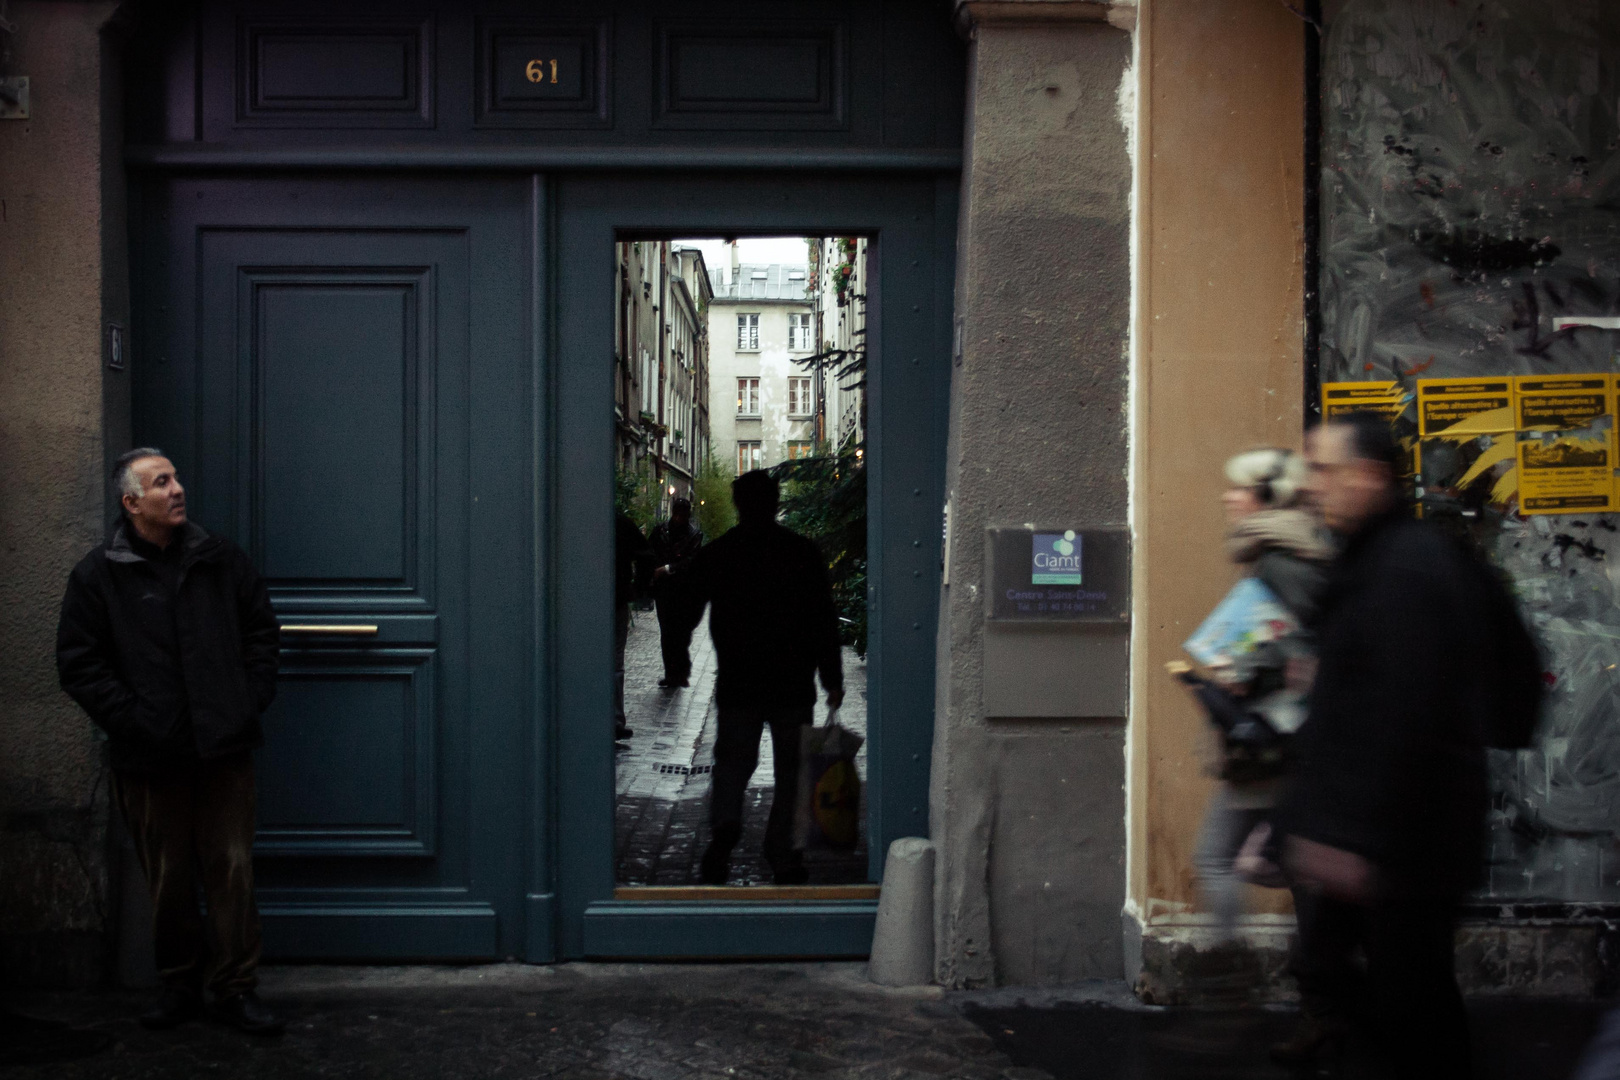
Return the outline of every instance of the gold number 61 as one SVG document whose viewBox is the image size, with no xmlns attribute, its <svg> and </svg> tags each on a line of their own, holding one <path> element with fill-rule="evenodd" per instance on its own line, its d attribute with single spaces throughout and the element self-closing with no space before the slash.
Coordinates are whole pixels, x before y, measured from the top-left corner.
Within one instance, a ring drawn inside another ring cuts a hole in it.
<svg viewBox="0 0 1620 1080">
<path fill-rule="evenodd" d="M 555 85 L 558 81 L 558 62 L 555 58 L 550 60 L 534 59 L 526 65 L 525 72 L 526 78 L 532 83 L 539 83 L 546 82 L 547 66 L 549 62 L 550 77 L 549 81 Z"/>
</svg>

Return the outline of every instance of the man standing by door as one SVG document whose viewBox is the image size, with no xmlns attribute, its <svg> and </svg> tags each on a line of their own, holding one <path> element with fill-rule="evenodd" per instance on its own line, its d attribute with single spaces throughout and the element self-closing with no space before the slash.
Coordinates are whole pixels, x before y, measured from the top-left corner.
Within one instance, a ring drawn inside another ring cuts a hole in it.
<svg viewBox="0 0 1620 1080">
<path fill-rule="evenodd" d="M 762 850 L 777 884 L 801 884 L 807 879 L 800 854 L 793 848 L 792 827 L 796 805 L 801 730 L 812 723 L 817 673 L 832 709 L 843 701 L 841 653 L 836 614 L 824 559 L 816 544 L 775 522 L 780 486 L 767 472 L 757 469 L 741 475 L 731 487 L 740 524 L 698 552 L 691 569 L 698 612 L 704 602 L 710 603 L 710 628 L 718 660 L 716 699 L 718 728 L 710 798 L 711 839 L 699 869 L 704 884 L 725 884 L 731 852 L 741 837 L 743 805 L 748 783 L 757 765 L 762 732 L 768 725 L 772 737 L 775 786 Z"/>
<path fill-rule="evenodd" d="M 691 504 L 688 499 L 678 498 L 673 502 L 669 519 L 654 528 L 649 540 L 653 565 L 653 588 L 659 624 L 664 675 L 659 684 L 667 689 L 688 686 L 691 669 L 690 642 L 697 621 L 692 616 L 693 606 L 688 570 L 703 543 L 703 535 L 691 522 Z"/>
<path fill-rule="evenodd" d="M 185 493 L 171 462 L 157 449 L 141 448 L 119 457 L 113 479 L 125 515 L 105 544 L 85 556 L 69 577 L 58 630 L 57 659 L 61 685 L 106 735 L 116 797 L 147 878 L 152 903 L 155 957 L 163 982 L 158 1004 L 140 1019 L 148 1028 L 170 1028 L 202 1012 L 204 988 L 213 994 L 212 1014 L 247 1033 L 279 1034 L 284 1025 L 256 997 L 261 928 L 253 893 L 252 847 L 255 829 L 255 784 L 251 751 L 262 743 L 260 717 L 275 695 L 280 633 L 265 585 L 243 550 L 188 520 Z M 206 901 L 206 921 L 198 909 L 198 883 Z"/>
</svg>

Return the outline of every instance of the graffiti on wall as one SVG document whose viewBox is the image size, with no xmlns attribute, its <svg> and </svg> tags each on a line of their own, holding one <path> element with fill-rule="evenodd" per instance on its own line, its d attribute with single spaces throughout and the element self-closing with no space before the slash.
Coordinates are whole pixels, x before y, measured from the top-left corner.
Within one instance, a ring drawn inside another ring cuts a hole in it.
<svg viewBox="0 0 1620 1080">
<path fill-rule="evenodd" d="M 1418 380 L 1620 372 L 1620 330 L 1561 324 L 1572 317 L 1620 315 L 1620 7 L 1590 0 L 1550 4 L 1528 0 L 1344 0 L 1328 4 L 1322 61 L 1321 371 L 1324 381 L 1390 383 L 1415 398 Z M 1527 459 L 1510 430 L 1423 441 L 1413 420 L 1409 432 L 1421 452 L 1415 481 L 1426 513 L 1449 517 L 1481 538 L 1513 580 L 1545 652 L 1550 703 L 1535 750 L 1492 757 L 1494 801 L 1488 894 L 1500 900 L 1620 901 L 1620 515 L 1606 513 L 1519 515 L 1517 470 Z"/>
</svg>

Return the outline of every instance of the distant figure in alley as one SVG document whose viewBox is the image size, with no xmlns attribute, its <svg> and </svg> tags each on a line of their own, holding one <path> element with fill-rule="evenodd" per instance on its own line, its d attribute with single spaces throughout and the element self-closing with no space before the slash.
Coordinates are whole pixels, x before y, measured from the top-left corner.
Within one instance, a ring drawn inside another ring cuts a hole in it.
<svg viewBox="0 0 1620 1080">
<path fill-rule="evenodd" d="M 808 877 L 792 839 L 802 729 L 813 722 L 817 673 L 831 709 L 843 701 L 843 680 L 837 619 L 824 558 L 816 544 L 775 522 L 780 486 L 766 471 L 745 472 L 731 486 L 740 524 L 698 552 L 691 568 L 695 610 L 710 604 L 710 627 L 718 662 L 716 693 L 718 729 L 710 797 L 711 841 L 701 861 L 701 881 L 710 885 L 725 884 L 731 854 L 741 836 L 744 796 L 757 763 L 762 732 L 768 725 L 772 738 L 775 785 L 763 848 L 777 885 L 802 884 Z"/>
<path fill-rule="evenodd" d="M 162 986 L 157 1006 L 139 1018 L 150 1029 L 172 1028 L 202 1012 L 204 987 L 211 992 L 214 1018 L 254 1034 L 279 1034 L 284 1025 L 255 996 L 262 938 L 254 896 L 252 855 L 256 803 L 252 750 L 262 743 L 260 717 L 276 694 L 280 633 L 265 584 L 244 551 L 189 521 L 184 490 L 170 461 L 157 449 L 142 448 L 120 456 L 113 479 L 124 515 L 106 543 L 85 556 L 70 574 L 58 627 L 57 662 L 61 685 L 108 737 L 113 790 L 144 870 L 152 902 L 154 947 Z M 206 904 L 206 920 L 199 910 L 199 887 Z"/>
<path fill-rule="evenodd" d="M 620 511 L 615 513 L 615 575 L 614 598 L 615 625 L 614 708 L 614 739 L 619 742 L 631 738 L 635 732 L 629 727 L 625 708 L 625 657 L 632 619 L 631 608 L 637 594 L 648 552 L 647 540 L 633 520 Z"/>
<path fill-rule="evenodd" d="M 690 641 L 698 620 L 693 613 L 694 605 L 690 583 L 690 566 L 704 542 L 703 534 L 692 522 L 692 506 L 688 499 L 678 498 L 673 501 L 669 519 L 654 528 L 649 538 L 650 558 L 653 565 L 653 591 L 659 625 L 664 674 L 658 685 L 670 689 L 688 686 L 691 672 Z"/>
</svg>

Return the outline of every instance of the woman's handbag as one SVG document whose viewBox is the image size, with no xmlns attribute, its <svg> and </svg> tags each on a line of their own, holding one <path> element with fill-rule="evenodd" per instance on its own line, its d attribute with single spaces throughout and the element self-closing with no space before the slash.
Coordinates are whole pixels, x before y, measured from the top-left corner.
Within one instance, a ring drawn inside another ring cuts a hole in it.
<svg viewBox="0 0 1620 1080">
<path fill-rule="evenodd" d="M 1247 706 L 1244 701 L 1218 685 L 1198 675 L 1185 663 L 1172 663 L 1169 667 L 1172 674 L 1189 687 L 1221 735 L 1223 747 L 1222 779 L 1237 783 L 1269 779 L 1281 775 L 1289 764 L 1289 737 L 1277 731 L 1265 717 Z"/>
</svg>

